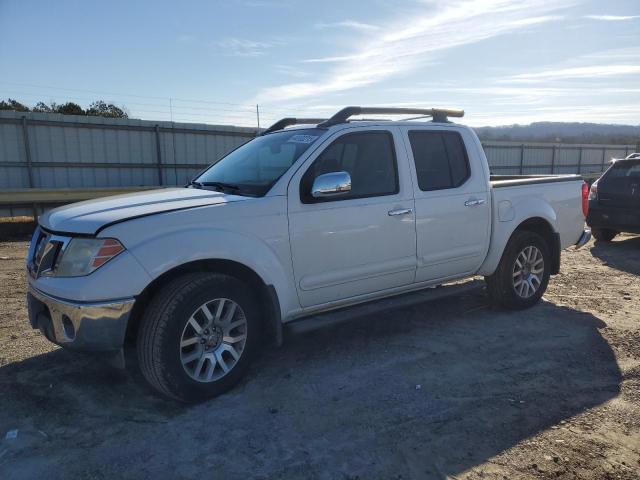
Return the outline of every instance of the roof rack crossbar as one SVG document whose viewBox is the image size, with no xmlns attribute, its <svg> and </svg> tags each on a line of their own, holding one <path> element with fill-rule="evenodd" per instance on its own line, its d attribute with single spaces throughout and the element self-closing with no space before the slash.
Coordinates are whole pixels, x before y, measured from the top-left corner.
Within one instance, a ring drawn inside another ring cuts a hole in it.
<svg viewBox="0 0 640 480">
<path fill-rule="evenodd" d="M 430 109 L 412 108 L 380 107 L 370 107 L 350 106 L 344 108 L 335 114 L 328 120 L 319 125 L 321 127 L 327 127 L 341 123 L 347 122 L 349 118 L 356 115 L 371 114 L 392 114 L 415 115 L 428 116 L 432 117 L 434 122 L 448 122 L 448 117 L 464 117 L 464 110 L 432 108 Z"/>
<path fill-rule="evenodd" d="M 298 118 L 288 117 L 280 120 L 276 122 L 260 134 L 263 135 L 270 133 L 274 131 L 283 129 L 288 126 L 302 124 L 319 124 L 327 121 L 327 119 L 317 118 Z"/>
</svg>

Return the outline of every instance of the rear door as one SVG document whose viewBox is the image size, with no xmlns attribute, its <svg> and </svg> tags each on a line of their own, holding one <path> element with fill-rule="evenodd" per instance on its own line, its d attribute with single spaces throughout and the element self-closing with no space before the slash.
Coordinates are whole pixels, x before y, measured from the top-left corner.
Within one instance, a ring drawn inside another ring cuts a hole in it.
<svg viewBox="0 0 640 480">
<path fill-rule="evenodd" d="M 353 297 L 391 289 L 413 283 L 416 266 L 416 246 L 413 195 L 408 164 L 399 132 L 396 128 L 373 128 L 337 133 L 323 150 L 310 158 L 292 178 L 288 188 L 288 207 L 290 238 L 294 272 L 301 306 L 307 307 L 349 299 Z M 346 170 L 351 175 L 352 191 L 338 197 L 316 199 L 310 196 L 312 182 L 319 175 Z"/>
<path fill-rule="evenodd" d="M 470 134 L 463 130 L 436 128 L 402 127 L 412 170 L 415 188 L 417 251 L 418 266 L 416 276 L 417 282 L 465 276 L 476 272 L 484 260 L 488 250 L 490 235 L 490 209 L 489 186 L 479 156 L 469 157 L 467 143 L 476 147 L 471 138 L 464 139 Z"/>
</svg>

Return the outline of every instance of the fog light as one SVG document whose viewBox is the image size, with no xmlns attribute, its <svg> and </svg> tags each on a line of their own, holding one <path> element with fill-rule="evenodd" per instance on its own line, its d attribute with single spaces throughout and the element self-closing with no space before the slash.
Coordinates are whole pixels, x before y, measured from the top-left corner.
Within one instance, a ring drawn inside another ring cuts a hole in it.
<svg viewBox="0 0 640 480">
<path fill-rule="evenodd" d="M 62 315 L 62 324 L 65 335 L 66 336 L 68 340 L 74 340 L 75 338 L 76 333 L 75 328 L 72 322 L 68 316 L 66 315 Z"/>
</svg>

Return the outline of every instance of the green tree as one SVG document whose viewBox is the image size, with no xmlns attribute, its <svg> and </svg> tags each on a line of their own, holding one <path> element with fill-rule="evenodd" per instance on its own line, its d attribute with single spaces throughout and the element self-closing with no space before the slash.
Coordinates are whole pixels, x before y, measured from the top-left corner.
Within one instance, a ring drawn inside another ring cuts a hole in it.
<svg viewBox="0 0 640 480">
<path fill-rule="evenodd" d="M 78 104 L 74 102 L 67 102 L 62 104 L 39 102 L 31 109 L 18 101 L 10 99 L 0 101 L 0 110 L 9 110 L 21 112 L 27 112 L 31 111 L 39 113 L 57 113 L 68 115 L 97 116 L 111 118 L 129 118 L 127 113 L 124 107 L 119 107 L 112 103 L 108 103 L 102 100 L 95 101 L 85 110 Z"/>
<path fill-rule="evenodd" d="M 87 115 L 87 112 L 79 105 L 73 102 L 68 102 L 63 104 L 55 106 L 55 110 L 52 110 L 56 113 L 59 113 L 67 115 Z"/>
<path fill-rule="evenodd" d="M 53 102 L 49 105 L 43 102 L 39 102 L 33 107 L 32 111 L 34 112 L 41 113 L 54 113 L 56 108 L 57 108 L 57 105 Z"/>
<path fill-rule="evenodd" d="M 128 118 L 128 114 L 124 110 L 117 106 L 111 103 L 107 103 L 101 100 L 93 102 L 86 111 L 86 115 L 94 116 L 98 116 L 112 118 Z"/>
<path fill-rule="evenodd" d="M 5 101 L 0 101 L 0 110 L 8 110 L 20 112 L 29 112 L 30 110 L 28 107 L 17 101 L 13 99 L 9 98 Z"/>
</svg>

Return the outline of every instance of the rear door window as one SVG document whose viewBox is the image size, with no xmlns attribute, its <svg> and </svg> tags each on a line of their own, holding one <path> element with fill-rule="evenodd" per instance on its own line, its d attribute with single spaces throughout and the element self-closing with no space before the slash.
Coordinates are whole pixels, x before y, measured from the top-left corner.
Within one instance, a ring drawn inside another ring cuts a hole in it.
<svg viewBox="0 0 640 480">
<path fill-rule="evenodd" d="M 604 205 L 623 207 L 631 207 L 640 203 L 640 161 L 631 161 L 626 160 L 617 162 L 612 166 L 598 183 L 598 202 Z"/>
<path fill-rule="evenodd" d="M 421 191 L 430 191 L 455 188 L 463 185 L 470 176 L 469 162 L 463 140 L 458 132 L 418 131 L 409 131 L 409 138 L 414 159 L 419 187 Z"/>
<path fill-rule="evenodd" d="M 636 162 L 634 161 L 625 161 L 617 162 L 613 165 L 611 169 L 607 175 L 607 179 L 634 178 L 640 178 L 640 160 Z"/>
</svg>

